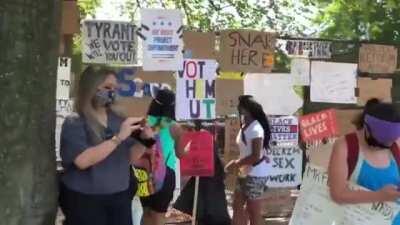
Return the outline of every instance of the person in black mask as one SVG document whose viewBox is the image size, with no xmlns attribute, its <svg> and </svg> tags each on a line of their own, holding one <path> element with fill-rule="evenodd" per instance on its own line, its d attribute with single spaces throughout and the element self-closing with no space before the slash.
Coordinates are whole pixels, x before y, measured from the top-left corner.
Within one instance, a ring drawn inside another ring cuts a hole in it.
<svg viewBox="0 0 400 225">
<path fill-rule="evenodd" d="M 80 80 L 75 105 L 76 114 L 67 117 L 62 128 L 61 135 L 60 150 L 64 172 L 61 177 L 60 192 L 60 204 L 66 219 L 64 224 L 69 225 L 132 225 L 131 213 L 132 189 L 130 185 L 130 160 L 136 154 L 141 154 L 154 143 L 152 130 L 141 122 L 142 118 L 124 118 L 112 108 L 115 98 L 115 92 L 117 88 L 117 80 L 114 71 L 103 68 L 96 68 L 89 66 L 83 73 Z M 136 132 L 135 138 L 130 137 Z"/>
<path fill-rule="evenodd" d="M 400 193 L 398 188 L 400 184 L 399 164 L 400 160 L 400 154 L 397 142 L 400 137 L 400 112 L 391 103 L 383 103 L 376 99 L 371 99 L 368 102 L 357 124 L 358 130 L 339 139 L 335 142 L 332 153 L 328 170 L 330 193 L 332 200 L 340 204 L 350 204 L 369 203 L 387 201 L 397 201 L 400 197 Z M 351 190 L 348 186 L 348 181 L 369 189 L 369 191 L 359 190 Z M 395 216 L 393 225 L 400 225 L 400 215 Z"/>
</svg>

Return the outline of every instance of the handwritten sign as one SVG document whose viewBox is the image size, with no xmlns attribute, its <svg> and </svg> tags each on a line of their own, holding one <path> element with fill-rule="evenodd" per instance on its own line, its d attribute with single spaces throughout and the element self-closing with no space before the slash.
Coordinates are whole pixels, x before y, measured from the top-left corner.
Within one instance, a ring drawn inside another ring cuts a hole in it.
<svg viewBox="0 0 400 225">
<path fill-rule="evenodd" d="M 361 72 L 374 73 L 394 73 L 396 69 L 397 65 L 397 59 L 398 51 L 396 47 L 392 46 L 385 45 L 367 44 L 362 44 L 359 51 L 359 69 Z"/>
<path fill-rule="evenodd" d="M 293 116 L 277 116 L 273 117 L 269 117 L 271 133 L 271 145 L 273 146 L 277 146 L 281 147 L 286 146 L 297 146 L 298 144 L 298 134 L 299 136 L 298 127 L 298 121 L 297 117 Z"/>
<path fill-rule="evenodd" d="M 82 46 L 82 59 L 84 63 L 118 64 L 131 65 L 137 63 L 137 27 L 133 24 L 129 22 L 111 21 L 89 20 L 84 20 L 82 26 L 83 31 Z"/>
<path fill-rule="evenodd" d="M 206 131 L 201 131 L 197 132 L 189 132 L 184 134 L 180 144 L 184 146 L 189 146 L 189 152 L 184 156 L 180 160 L 180 170 L 182 176 L 195 176 L 212 177 L 214 174 L 214 145 L 213 136 L 210 132 Z"/>
<path fill-rule="evenodd" d="M 302 150 L 296 146 L 297 147 L 274 147 L 267 150 L 267 155 L 270 160 L 268 171 L 267 184 L 268 187 L 294 187 L 300 185 L 302 178 Z"/>
<path fill-rule="evenodd" d="M 225 120 L 225 147 L 224 149 L 225 153 L 231 154 L 232 153 L 239 153 L 238 143 L 237 145 L 236 140 L 236 139 L 240 129 L 240 122 L 239 118 L 229 118 Z"/>
<path fill-rule="evenodd" d="M 383 202 L 359 204 L 349 204 L 339 205 L 331 200 L 327 184 L 328 179 L 328 175 L 325 169 L 309 164 L 306 168 L 303 178 L 303 181 L 299 198 L 297 200 L 289 225 L 303 225 L 316 224 L 339 225 L 388 225 L 397 224 L 398 222 L 396 217 L 400 210 L 399 206 L 393 202 Z M 350 188 L 356 190 L 367 190 L 355 184 L 350 184 Z"/>
<path fill-rule="evenodd" d="M 221 32 L 220 41 L 221 39 L 220 50 L 220 58 L 219 62 L 222 70 L 229 71 L 252 72 L 270 72 L 274 64 L 274 54 L 276 39 L 276 33 L 271 33 L 240 29 L 242 30 L 225 30 Z"/>
<path fill-rule="evenodd" d="M 143 71 L 175 71 L 182 70 L 183 60 L 183 39 L 182 41 L 183 34 L 182 15 L 180 10 L 150 9 L 141 9 L 141 19 L 142 23 L 140 32 L 143 39 Z"/>
<path fill-rule="evenodd" d="M 322 58 L 326 59 L 331 58 L 331 42 L 321 41 L 299 40 L 288 40 L 286 43 L 286 48 L 285 48 L 288 54 L 288 55 L 293 56 L 299 57 L 299 56 L 311 58 Z"/>
<path fill-rule="evenodd" d="M 293 76 L 295 85 L 305 86 L 309 86 L 310 84 L 310 60 L 306 58 L 295 58 L 291 60 L 291 75 Z"/>
<path fill-rule="evenodd" d="M 217 64 L 215 60 L 190 59 L 186 59 L 183 65 L 184 71 L 178 71 L 176 93 L 176 116 L 177 120 L 205 119 L 208 120 L 215 118 L 215 107 L 216 103 L 215 98 L 215 81 Z"/>
<path fill-rule="evenodd" d="M 188 31 L 184 31 L 183 35 L 184 47 L 185 58 L 199 58 L 214 59 L 216 58 L 215 45 L 215 33 L 213 32 L 200 32 Z"/>
<path fill-rule="evenodd" d="M 356 78 L 357 74 L 357 64 L 343 63 L 338 63 L 319 61 L 313 61 L 311 65 L 311 77 L 310 98 L 312 102 L 336 103 L 351 104 L 357 104 L 357 99 L 355 95 L 355 89 L 357 86 L 357 82 Z"/>
<path fill-rule="evenodd" d="M 362 105 L 365 105 L 368 100 L 372 98 L 377 98 L 382 100 L 385 102 L 392 102 L 392 79 L 373 79 L 366 77 L 359 77 L 357 80 L 359 90 L 358 103 Z"/>
<path fill-rule="evenodd" d="M 301 137 L 303 142 L 309 142 L 318 141 L 327 138 L 333 137 L 338 135 L 338 132 L 336 116 L 336 111 L 332 109 L 328 109 L 330 110 L 325 110 L 320 112 L 309 114 L 300 117 L 300 127 Z"/>
</svg>

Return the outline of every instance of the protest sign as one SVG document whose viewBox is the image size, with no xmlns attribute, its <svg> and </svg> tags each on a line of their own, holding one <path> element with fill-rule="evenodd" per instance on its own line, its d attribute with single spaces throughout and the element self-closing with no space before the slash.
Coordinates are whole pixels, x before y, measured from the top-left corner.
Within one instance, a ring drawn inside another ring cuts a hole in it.
<svg viewBox="0 0 400 225">
<path fill-rule="evenodd" d="M 176 82 L 172 72 L 143 71 L 141 67 L 134 67 L 130 68 L 126 68 L 120 69 L 117 73 L 117 78 L 119 86 L 117 91 L 119 98 L 116 102 L 114 107 L 117 108 L 128 116 L 141 117 L 147 113 L 149 105 L 159 89 L 166 89 L 175 90 Z"/>
<path fill-rule="evenodd" d="M 183 34 L 182 15 L 180 10 L 150 9 L 141 9 L 141 36 L 143 40 L 143 71 L 175 71 L 182 70 L 183 60 Z"/>
<path fill-rule="evenodd" d="M 256 101 L 262 105 L 264 110 L 266 114 L 273 115 L 293 115 L 303 104 L 303 99 L 295 92 L 294 88 L 294 84 L 293 77 L 288 74 L 278 74 L 273 73 L 269 74 L 247 74 L 244 79 L 244 93 L 247 95 L 253 95 Z"/>
<path fill-rule="evenodd" d="M 229 118 L 225 120 L 225 144 L 224 153 L 227 155 L 226 160 L 227 161 L 234 158 L 234 157 L 238 155 L 239 151 L 238 145 L 236 141 L 240 128 L 240 122 L 239 118 Z"/>
<path fill-rule="evenodd" d="M 302 171 L 302 151 L 299 147 L 295 146 L 296 147 L 273 147 L 267 150 L 267 156 L 270 161 L 268 165 L 268 169 L 267 184 L 268 187 L 293 187 L 297 186 L 301 183 Z"/>
<path fill-rule="evenodd" d="M 200 119 L 209 120 L 215 118 L 215 109 L 216 105 L 215 98 L 215 81 L 217 64 L 215 60 L 189 59 L 185 59 L 182 71 L 179 71 L 177 76 L 176 97 L 176 120 L 185 120 Z"/>
<path fill-rule="evenodd" d="M 399 206 L 393 202 L 382 202 L 358 204 L 345 204 L 341 205 L 337 204 L 331 199 L 327 185 L 328 175 L 325 169 L 309 164 L 306 168 L 305 172 L 303 176 L 303 181 L 299 198 L 297 200 L 289 225 L 306 225 L 315 224 L 338 225 L 392 225 L 395 218 L 400 210 Z M 349 188 L 356 190 L 366 190 L 366 189 L 351 183 Z"/>
<path fill-rule="evenodd" d="M 298 134 L 299 136 L 298 127 L 298 121 L 297 117 L 293 116 L 271 116 L 269 118 L 271 133 L 271 143 L 270 141 L 271 146 L 276 146 L 280 147 L 287 146 L 297 146 L 298 144 Z"/>
<path fill-rule="evenodd" d="M 351 104 L 357 103 L 357 99 L 355 95 L 355 89 L 357 86 L 356 75 L 357 77 L 357 64 L 343 63 L 336 63 L 320 61 L 313 61 L 311 65 L 311 75 L 310 100 L 313 102 L 336 103 Z"/>
<path fill-rule="evenodd" d="M 188 132 L 184 134 L 181 140 L 181 145 L 188 148 L 188 153 L 183 156 L 180 160 L 180 170 L 182 176 L 201 176 L 212 177 L 214 174 L 214 145 L 213 136 L 210 132 L 206 131 L 199 131 L 195 132 Z"/>
<path fill-rule="evenodd" d="M 368 100 L 372 98 L 377 98 L 384 101 L 385 102 L 392 102 L 392 79 L 373 79 L 366 77 L 359 77 L 358 80 L 358 86 L 359 90 L 358 103 L 361 105 L 365 105 Z"/>
<path fill-rule="evenodd" d="M 82 24 L 82 59 L 84 63 L 116 64 L 132 65 L 137 63 L 137 26 L 129 22 L 113 21 L 85 20 Z"/>
<path fill-rule="evenodd" d="M 311 58 L 322 58 L 326 59 L 331 58 L 331 42 L 323 41 L 301 40 L 287 40 L 286 43 L 286 50 L 288 55 L 291 56 L 299 57 L 299 56 Z"/>
<path fill-rule="evenodd" d="M 357 128 L 355 125 L 356 120 L 361 116 L 363 110 L 361 109 L 347 109 L 345 110 L 336 110 L 337 126 L 339 131 L 339 135 L 345 135 L 349 133 L 353 132 L 357 130 Z"/>
<path fill-rule="evenodd" d="M 396 47 L 392 46 L 385 45 L 369 44 L 362 44 L 359 51 L 359 70 L 362 72 L 383 74 L 388 73 L 394 73 L 397 67 L 397 59 L 398 51 Z"/>
<path fill-rule="evenodd" d="M 309 59 L 303 58 L 293 58 L 291 61 L 291 75 L 293 76 L 295 85 L 305 86 L 309 86 L 310 84 L 310 68 L 311 64 Z"/>
<path fill-rule="evenodd" d="M 69 99 L 70 97 L 71 77 L 71 58 L 63 57 L 59 57 L 58 61 L 57 74 L 56 95 L 56 99 Z"/>
<path fill-rule="evenodd" d="M 237 112 L 238 101 L 238 97 L 244 93 L 243 80 L 233 80 L 217 79 L 216 82 L 216 112 L 218 116 L 223 116 L 236 114 Z"/>
<path fill-rule="evenodd" d="M 240 29 L 238 30 L 225 30 L 221 32 L 220 39 L 220 50 L 219 61 L 221 69 L 227 71 L 254 72 L 254 73 L 261 72 L 270 72 L 274 64 L 274 54 L 276 38 L 276 34 L 272 33 L 249 30 Z"/>
<path fill-rule="evenodd" d="M 315 113 L 305 115 L 300 117 L 300 123 L 299 121 L 302 142 L 310 142 L 322 140 L 325 138 L 329 138 L 337 136 L 339 132 L 337 127 L 336 112 L 333 108 Z"/>
<path fill-rule="evenodd" d="M 215 33 L 213 32 L 202 32 L 184 31 L 183 35 L 184 47 L 184 52 L 185 58 L 194 58 L 203 59 L 201 58 L 210 59 L 216 59 L 215 44 Z"/>
<path fill-rule="evenodd" d="M 62 35 L 70 35 L 74 34 L 79 33 L 79 29 L 80 25 L 79 23 L 80 19 L 79 12 L 79 8 L 77 2 L 78 1 L 62 1 L 62 8 L 61 25 L 60 30 Z"/>
</svg>

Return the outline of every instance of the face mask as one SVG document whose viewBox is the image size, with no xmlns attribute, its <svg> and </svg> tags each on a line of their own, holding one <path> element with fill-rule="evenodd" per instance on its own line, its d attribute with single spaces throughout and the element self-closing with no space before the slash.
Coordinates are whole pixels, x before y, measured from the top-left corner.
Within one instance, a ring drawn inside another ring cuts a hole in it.
<svg viewBox="0 0 400 225">
<path fill-rule="evenodd" d="M 104 106 L 107 107 L 114 103 L 116 96 L 116 95 L 115 91 L 111 90 L 99 90 L 101 91 L 97 91 L 94 97 L 94 102 L 95 100 L 96 105 L 100 106 Z"/>
<path fill-rule="evenodd" d="M 369 133 L 369 137 L 366 136 L 366 140 L 369 145 L 372 146 L 384 148 L 389 148 L 391 144 L 397 140 L 400 136 L 400 122 L 391 122 L 380 119 L 377 118 L 369 115 L 365 115 L 364 124 Z"/>
</svg>

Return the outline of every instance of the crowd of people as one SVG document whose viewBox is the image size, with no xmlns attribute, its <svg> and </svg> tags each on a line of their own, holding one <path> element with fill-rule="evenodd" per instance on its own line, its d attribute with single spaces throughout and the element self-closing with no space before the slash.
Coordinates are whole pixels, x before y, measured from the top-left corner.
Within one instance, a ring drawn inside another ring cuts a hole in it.
<svg viewBox="0 0 400 225">
<path fill-rule="evenodd" d="M 147 114 L 140 118 L 128 117 L 115 106 L 118 84 L 115 72 L 106 68 L 89 66 L 81 75 L 75 100 L 75 113 L 66 119 L 62 128 L 60 150 L 64 170 L 60 180 L 60 206 L 65 216 L 64 225 L 133 225 L 132 213 L 135 209 L 132 205 L 133 196 L 138 196 L 144 211 L 141 225 L 165 225 L 165 215 L 171 203 L 175 187 L 175 173 L 177 160 L 188 152 L 189 146 L 183 146 L 179 141 L 186 130 L 175 119 L 175 94 L 170 90 L 159 90 L 149 106 Z M 400 158 L 396 142 L 400 135 L 400 113 L 393 105 L 374 99 L 369 101 L 358 123 L 358 130 L 337 140 L 334 146 L 329 167 L 329 184 L 332 199 L 336 202 L 350 204 L 380 201 L 395 201 L 400 198 L 398 186 L 400 182 L 399 166 Z M 266 184 L 269 159 L 265 152 L 269 147 L 271 132 L 267 117 L 261 105 L 252 96 L 244 95 L 239 98 L 238 113 L 240 117 L 241 127 L 236 139 L 240 152 L 239 158 L 228 162 L 225 167 L 218 161 L 221 173 L 231 173 L 237 175 L 236 187 L 234 194 L 232 221 L 226 219 L 223 224 L 244 225 L 263 225 L 262 209 L 263 197 L 268 188 Z M 347 185 L 349 180 L 372 191 L 350 190 Z M 222 204 L 222 213 L 227 214 L 226 204 Z M 224 175 L 217 175 L 221 181 Z"/>
</svg>

